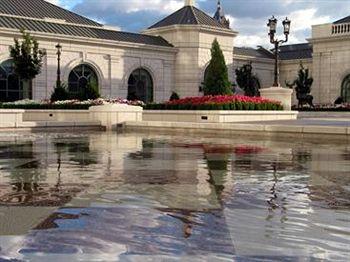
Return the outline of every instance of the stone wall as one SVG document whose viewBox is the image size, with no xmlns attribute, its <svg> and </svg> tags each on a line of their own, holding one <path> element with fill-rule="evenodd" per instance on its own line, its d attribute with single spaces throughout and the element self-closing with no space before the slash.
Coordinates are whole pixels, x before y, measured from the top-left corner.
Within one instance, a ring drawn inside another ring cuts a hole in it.
<svg viewBox="0 0 350 262">
<path fill-rule="evenodd" d="M 313 30 L 311 42 L 313 46 L 313 74 L 315 82 L 314 83 L 313 94 L 315 97 L 317 102 L 322 103 L 333 103 L 341 94 L 341 89 L 342 83 L 345 77 L 350 74 L 350 30 L 343 30 L 343 28 L 350 28 L 350 24 L 339 25 L 325 24 L 323 25 L 319 25 L 313 26 L 312 30 Z M 341 30 L 334 30 L 334 27 L 341 27 Z"/>
<path fill-rule="evenodd" d="M 98 76 L 100 91 L 103 97 L 117 97 L 126 98 L 128 90 L 128 79 L 133 70 L 141 67 L 147 70 L 152 76 L 154 84 L 154 101 L 162 101 L 168 99 L 174 87 L 174 74 L 176 50 L 174 48 L 146 46 L 133 44 L 117 43 L 118 42 L 109 43 L 101 40 L 91 41 L 93 40 L 79 41 L 72 38 L 57 36 L 53 37 L 45 34 L 37 33 L 33 35 L 39 40 L 40 48 L 45 49 L 47 54 L 44 60 L 44 65 L 41 74 L 36 77 L 33 84 L 33 98 L 36 100 L 46 99 L 50 97 L 57 78 L 57 58 L 55 46 L 59 41 L 62 46 L 62 58 L 61 62 L 62 80 L 67 83 L 69 74 L 74 67 L 80 64 L 87 64 L 94 68 Z M 13 37 L 21 37 L 14 31 L 12 32 L 2 32 L 0 35 L 0 63 L 9 59 L 9 52 L 8 47 L 13 44 Z"/>
<path fill-rule="evenodd" d="M 217 39 L 223 51 L 229 71 L 229 76 L 232 82 L 234 76 L 232 72 L 233 62 L 232 51 L 236 32 L 227 29 L 217 28 L 209 28 L 199 25 L 177 25 L 146 30 L 144 33 L 152 35 L 160 35 L 176 47 L 177 51 L 175 66 L 175 91 L 182 97 L 203 95 L 200 91 L 204 78 L 204 74 L 211 58 L 211 54 L 210 50 L 214 39 Z"/>
<path fill-rule="evenodd" d="M 245 56 L 237 55 L 233 54 L 233 68 L 234 80 L 235 84 L 236 82 L 235 70 L 240 67 L 250 62 L 252 62 L 253 72 L 258 78 L 261 86 L 261 88 L 266 88 L 271 87 L 273 83 L 274 69 L 274 61 L 270 59 L 257 58 L 252 56 Z"/>
</svg>

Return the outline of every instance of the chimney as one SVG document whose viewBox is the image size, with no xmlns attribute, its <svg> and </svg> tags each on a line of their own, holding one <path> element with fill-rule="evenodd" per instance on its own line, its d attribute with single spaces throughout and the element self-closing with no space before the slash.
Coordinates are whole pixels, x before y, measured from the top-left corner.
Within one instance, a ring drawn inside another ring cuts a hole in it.
<svg viewBox="0 0 350 262">
<path fill-rule="evenodd" d="M 195 2 L 195 0 L 185 0 L 185 6 L 194 6 Z"/>
</svg>

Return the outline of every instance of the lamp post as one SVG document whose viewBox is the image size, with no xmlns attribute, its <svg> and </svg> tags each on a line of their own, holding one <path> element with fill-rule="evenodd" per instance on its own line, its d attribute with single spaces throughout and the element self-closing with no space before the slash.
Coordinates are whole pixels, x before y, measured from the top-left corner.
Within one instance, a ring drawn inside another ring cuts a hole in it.
<svg viewBox="0 0 350 262">
<path fill-rule="evenodd" d="M 277 19 L 273 16 L 268 22 L 270 42 L 275 45 L 274 52 L 275 61 L 274 76 L 274 83 L 272 87 L 266 88 L 261 89 L 260 92 L 261 96 L 271 100 L 280 101 L 285 111 L 289 111 L 291 110 L 293 90 L 288 88 L 283 88 L 280 86 L 279 64 L 279 49 L 280 45 L 287 42 L 289 37 L 291 21 L 287 18 L 282 22 L 284 29 L 285 40 L 280 40 L 275 37 L 277 30 Z"/>
<path fill-rule="evenodd" d="M 57 87 L 61 86 L 61 75 L 60 64 L 62 51 L 62 47 L 59 42 L 56 46 L 57 52 L 57 80 L 56 85 Z"/>
<path fill-rule="evenodd" d="M 269 20 L 268 24 L 267 25 L 269 28 L 270 43 L 275 45 L 274 51 L 275 59 L 274 81 L 273 87 L 280 87 L 279 76 L 279 48 L 281 44 L 288 42 L 288 38 L 290 31 L 290 29 L 291 21 L 287 18 L 282 22 L 284 29 L 285 40 L 280 40 L 274 37 L 277 31 L 277 20 L 273 15 Z"/>
</svg>

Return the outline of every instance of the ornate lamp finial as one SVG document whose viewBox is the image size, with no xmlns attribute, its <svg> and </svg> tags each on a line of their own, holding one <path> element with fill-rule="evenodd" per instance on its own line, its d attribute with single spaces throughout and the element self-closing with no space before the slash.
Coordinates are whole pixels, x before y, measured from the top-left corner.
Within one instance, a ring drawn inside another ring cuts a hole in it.
<svg viewBox="0 0 350 262">
<path fill-rule="evenodd" d="M 185 0 L 185 6 L 194 6 L 195 4 L 195 0 Z"/>
</svg>

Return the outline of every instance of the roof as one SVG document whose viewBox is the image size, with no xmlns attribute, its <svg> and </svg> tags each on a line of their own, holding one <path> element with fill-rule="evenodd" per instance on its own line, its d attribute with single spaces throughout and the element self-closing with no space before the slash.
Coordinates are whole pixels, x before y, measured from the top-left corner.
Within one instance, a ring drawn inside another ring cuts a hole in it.
<svg viewBox="0 0 350 262">
<path fill-rule="evenodd" d="M 148 35 L 124 32 L 104 29 L 99 27 L 83 26 L 69 24 L 49 22 L 42 20 L 37 20 L 6 16 L 0 16 L 0 27 L 4 28 L 17 29 L 24 29 L 30 31 L 72 36 L 85 37 L 91 38 L 134 43 L 169 47 L 173 47 L 164 38 L 157 36 L 152 36 Z"/>
<path fill-rule="evenodd" d="M 208 15 L 204 12 L 193 6 L 187 5 L 189 6 L 185 6 L 174 13 L 168 16 L 167 17 L 148 28 L 149 29 L 151 29 L 163 27 L 174 25 L 202 25 L 220 28 L 226 29 L 228 28 L 221 24 L 212 17 Z"/>
<path fill-rule="evenodd" d="M 262 47 L 256 48 L 258 49 L 247 47 L 234 47 L 234 55 L 248 56 L 258 58 L 262 58 L 273 59 L 273 54 L 268 50 Z"/>
<path fill-rule="evenodd" d="M 107 29 L 100 24 L 94 21 L 59 7 L 43 0 L 0 0 L 0 27 L 12 29 L 24 29 L 28 31 L 38 32 L 81 37 L 133 43 L 160 46 L 173 47 L 164 38 L 157 36 L 151 36 L 142 34 L 130 33 Z"/>
<path fill-rule="evenodd" d="M 334 22 L 333 24 L 337 24 L 350 23 L 350 16 L 348 16 L 346 17 L 341 19 Z"/>
<path fill-rule="evenodd" d="M 313 46 L 308 43 L 304 43 L 302 44 L 298 44 L 281 46 L 280 49 L 280 59 L 283 60 L 290 60 L 303 59 L 307 59 L 312 58 L 313 48 L 311 47 Z"/>
<path fill-rule="evenodd" d="M 43 0 L 0 0 L 0 14 L 14 15 L 17 16 L 34 18 L 41 19 L 49 18 L 54 19 L 64 20 L 68 23 L 72 23 L 77 24 L 95 26 L 102 26 L 102 25 L 94 21 L 74 13 L 50 3 Z"/>
</svg>

